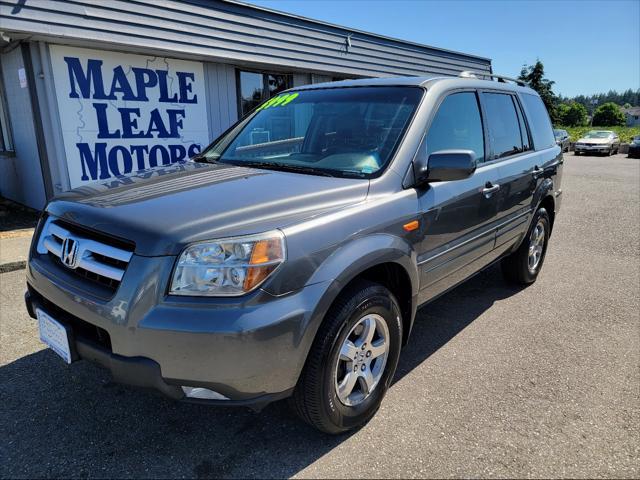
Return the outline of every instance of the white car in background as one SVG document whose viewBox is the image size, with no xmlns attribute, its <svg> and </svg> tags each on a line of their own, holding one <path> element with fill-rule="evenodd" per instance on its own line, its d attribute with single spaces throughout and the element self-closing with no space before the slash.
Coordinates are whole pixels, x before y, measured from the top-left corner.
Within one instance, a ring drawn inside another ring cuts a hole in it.
<svg viewBox="0 0 640 480">
<path fill-rule="evenodd" d="M 576 142 L 574 150 L 576 155 L 583 153 L 604 153 L 608 155 L 618 153 L 620 142 L 619 136 L 614 131 L 598 130 L 591 130 Z"/>
</svg>

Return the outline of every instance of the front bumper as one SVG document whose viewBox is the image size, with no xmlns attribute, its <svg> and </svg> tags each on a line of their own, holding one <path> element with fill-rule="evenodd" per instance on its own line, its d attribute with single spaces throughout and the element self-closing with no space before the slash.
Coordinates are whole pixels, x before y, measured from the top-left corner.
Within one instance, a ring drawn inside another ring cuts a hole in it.
<svg viewBox="0 0 640 480">
<path fill-rule="evenodd" d="M 602 153 L 609 152 L 613 147 L 612 145 L 608 145 L 586 146 L 581 146 L 575 145 L 574 150 L 576 152 L 587 152 Z"/>
<path fill-rule="evenodd" d="M 31 315 L 35 317 L 35 308 L 41 308 L 73 331 L 72 352 L 76 359 L 91 360 L 109 369 L 117 382 L 158 390 L 173 399 L 186 399 L 181 386 L 208 388 L 230 400 L 206 400 L 210 403 L 260 406 L 289 395 L 296 383 L 317 328 L 324 313 L 318 306 L 327 288 L 327 282 L 311 285 L 287 295 L 275 297 L 261 290 L 240 298 L 177 298 L 166 296 L 164 289 L 174 261 L 173 257 L 138 257 L 134 256 L 115 295 L 109 300 L 96 298 L 68 283 L 46 268 L 47 264 L 33 257 L 27 268 L 28 293 L 26 300 Z M 93 328 L 108 333 L 108 341 L 99 341 L 90 334 Z"/>
</svg>

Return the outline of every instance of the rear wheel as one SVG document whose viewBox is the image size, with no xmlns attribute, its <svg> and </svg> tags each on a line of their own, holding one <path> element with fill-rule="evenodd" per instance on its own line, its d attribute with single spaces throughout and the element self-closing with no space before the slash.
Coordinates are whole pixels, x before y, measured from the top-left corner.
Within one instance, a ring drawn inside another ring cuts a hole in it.
<svg viewBox="0 0 640 480">
<path fill-rule="evenodd" d="M 326 316 L 309 353 L 305 367 L 290 402 L 297 414 L 305 421 L 323 432 L 337 434 L 360 426 L 368 421 L 377 411 L 393 378 L 397 365 L 401 347 L 402 329 L 400 309 L 394 295 L 383 286 L 369 281 L 358 281 L 340 295 Z"/>
<path fill-rule="evenodd" d="M 550 221 L 546 209 L 541 207 L 537 211 L 527 234 L 517 251 L 502 260 L 501 265 L 504 276 L 509 281 L 519 284 L 529 284 L 535 282 L 543 264 L 546 253 L 550 230 Z"/>
</svg>

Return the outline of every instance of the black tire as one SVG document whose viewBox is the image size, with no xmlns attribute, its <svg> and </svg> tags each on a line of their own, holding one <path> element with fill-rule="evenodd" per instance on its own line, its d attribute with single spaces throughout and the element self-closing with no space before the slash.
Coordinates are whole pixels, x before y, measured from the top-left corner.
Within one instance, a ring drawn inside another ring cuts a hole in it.
<svg viewBox="0 0 640 480">
<path fill-rule="evenodd" d="M 401 347 L 402 327 L 400 308 L 393 294 L 385 287 L 376 283 L 362 280 L 356 282 L 340 294 L 326 315 L 312 346 L 302 373 L 290 402 L 295 412 L 306 422 L 325 433 L 338 434 L 363 425 L 376 413 L 391 383 L 396 370 Z M 377 384 L 369 395 L 360 403 L 354 406 L 345 405 L 339 398 L 336 389 L 336 379 L 340 349 L 353 328 L 367 314 L 376 314 L 383 318 L 388 330 L 388 351 L 386 363 Z"/>
<path fill-rule="evenodd" d="M 520 246 L 516 251 L 503 259 L 501 265 L 503 274 L 506 280 L 510 282 L 522 285 L 526 285 L 535 282 L 544 262 L 549 238 L 550 228 L 550 220 L 546 209 L 541 207 L 536 212 L 527 233 Z M 531 269 L 529 263 L 529 249 L 533 242 L 532 234 L 540 221 L 543 225 L 544 229 L 544 241 L 540 258 L 535 267 Z"/>
</svg>

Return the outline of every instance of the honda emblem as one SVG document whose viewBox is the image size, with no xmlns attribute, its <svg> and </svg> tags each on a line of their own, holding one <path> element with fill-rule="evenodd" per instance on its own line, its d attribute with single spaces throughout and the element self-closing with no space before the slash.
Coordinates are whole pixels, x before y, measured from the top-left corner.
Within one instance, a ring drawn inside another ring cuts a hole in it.
<svg viewBox="0 0 640 480">
<path fill-rule="evenodd" d="M 78 240 L 68 237 L 64 239 L 62 246 L 62 251 L 61 260 L 63 264 L 69 268 L 74 269 L 77 267 L 79 244 Z"/>
</svg>

